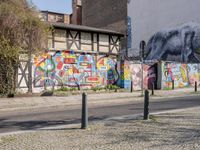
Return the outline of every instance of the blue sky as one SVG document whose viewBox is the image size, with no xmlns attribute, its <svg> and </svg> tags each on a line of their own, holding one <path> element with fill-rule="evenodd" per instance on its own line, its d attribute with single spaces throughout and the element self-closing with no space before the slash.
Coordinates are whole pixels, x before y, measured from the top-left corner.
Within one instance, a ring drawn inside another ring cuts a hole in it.
<svg viewBox="0 0 200 150">
<path fill-rule="evenodd" d="M 72 12 L 72 7 L 71 9 L 72 5 L 71 0 L 31 0 L 34 5 L 40 10 L 47 10 L 56 12 L 63 13 L 71 14 Z"/>
</svg>

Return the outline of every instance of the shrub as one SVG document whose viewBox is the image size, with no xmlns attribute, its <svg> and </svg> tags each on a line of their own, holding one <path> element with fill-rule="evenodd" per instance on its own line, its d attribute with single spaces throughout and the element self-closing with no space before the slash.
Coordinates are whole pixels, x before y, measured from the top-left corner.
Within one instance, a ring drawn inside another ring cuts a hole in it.
<svg viewBox="0 0 200 150">
<path fill-rule="evenodd" d="M 105 89 L 102 87 L 97 87 L 99 86 L 95 87 L 92 87 L 91 90 L 95 91 L 99 91 Z"/>
<path fill-rule="evenodd" d="M 71 90 L 69 91 L 75 91 L 79 89 L 75 87 L 73 87 L 69 89 Z"/>
<path fill-rule="evenodd" d="M 114 90 L 116 91 L 121 88 L 116 85 L 112 85 L 110 84 L 106 86 L 105 89 L 108 90 Z"/>
<path fill-rule="evenodd" d="M 57 91 L 69 91 L 70 89 L 66 87 L 62 87 L 56 90 Z"/>
</svg>

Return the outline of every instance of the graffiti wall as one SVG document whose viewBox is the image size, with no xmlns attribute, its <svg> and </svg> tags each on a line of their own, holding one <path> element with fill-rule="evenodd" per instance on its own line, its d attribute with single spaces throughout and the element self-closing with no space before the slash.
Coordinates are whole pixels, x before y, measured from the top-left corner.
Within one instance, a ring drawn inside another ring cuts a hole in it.
<svg viewBox="0 0 200 150">
<path fill-rule="evenodd" d="M 186 64 L 166 62 L 161 63 L 161 69 L 159 72 L 157 69 L 157 65 L 147 65 L 135 64 L 127 61 L 117 62 L 116 58 L 109 57 L 102 55 L 77 54 L 72 51 L 58 51 L 56 52 L 48 52 L 34 58 L 34 87 L 48 87 L 59 86 L 78 87 L 82 87 L 89 88 L 99 86 L 105 86 L 109 84 L 116 84 L 124 88 L 129 89 L 131 86 L 131 80 L 132 82 L 133 90 L 141 90 L 142 86 L 142 81 L 145 89 L 152 89 L 152 83 L 155 83 L 155 88 L 157 84 L 163 89 L 172 89 L 172 81 L 174 81 L 175 88 L 180 88 L 192 85 L 194 86 L 196 80 L 200 85 L 200 64 Z"/>
<path fill-rule="evenodd" d="M 133 90 L 141 90 L 142 88 L 142 82 L 143 82 L 143 87 L 145 89 L 152 89 L 152 85 L 154 84 L 154 88 L 168 89 L 172 89 L 172 81 L 174 81 L 174 87 L 177 88 L 181 88 L 189 86 L 194 86 L 196 80 L 199 86 L 200 84 L 200 64 L 185 64 L 168 62 L 164 62 L 162 63 L 161 64 L 161 69 L 162 70 L 158 71 L 158 64 L 149 65 L 145 65 L 144 63 L 143 68 L 141 64 L 129 64 L 130 74 L 133 87 Z M 161 80 L 159 80 L 159 79 L 161 75 Z M 143 80 L 144 81 L 142 81 L 142 77 L 143 75 Z M 143 74 L 142 74 L 142 70 L 143 70 Z"/>
<path fill-rule="evenodd" d="M 174 81 L 174 87 L 176 87 L 180 88 L 185 87 L 189 85 L 188 82 L 187 65 L 185 64 L 168 63 L 167 63 L 163 63 L 162 68 L 163 70 L 162 75 L 163 73 L 162 83 L 162 87 L 165 89 L 171 89 L 172 87 L 172 81 Z"/>
<path fill-rule="evenodd" d="M 141 90 L 142 80 L 142 68 L 141 64 L 130 64 L 130 71 L 133 89 L 134 90 Z"/>
<path fill-rule="evenodd" d="M 100 77 L 101 77 L 103 82 L 100 83 L 103 85 L 112 84 L 116 84 L 119 78 L 119 74 L 117 70 L 117 64 L 116 60 L 103 56 L 99 56 L 97 63 L 97 72 L 98 72 Z"/>
<path fill-rule="evenodd" d="M 153 83 L 155 87 L 153 88 L 156 88 L 157 81 L 156 68 L 157 68 L 156 64 L 155 65 L 151 65 L 151 66 L 148 65 L 144 65 L 143 72 L 144 84 L 144 88 L 147 89 L 152 89 L 152 87 Z"/>
<path fill-rule="evenodd" d="M 131 78 L 132 82 L 133 90 L 141 90 L 142 88 L 142 82 L 143 82 L 143 88 L 146 89 L 151 89 L 152 87 L 152 85 L 153 81 L 156 85 L 156 70 L 154 65 L 151 66 L 147 65 L 144 64 L 142 69 L 142 64 L 131 64 L 130 66 L 130 70 Z M 143 81 L 142 81 L 142 77 L 143 77 Z M 143 68 L 143 73 L 142 71 Z"/>
<path fill-rule="evenodd" d="M 71 87 L 75 87 L 79 86 L 83 87 L 87 87 L 104 86 L 108 84 L 114 84 L 118 81 L 119 75 L 116 68 L 116 60 L 104 56 L 86 55 L 76 54 L 72 51 L 56 51 L 58 52 L 50 53 L 44 53 L 44 54 L 40 56 L 36 56 L 34 59 L 34 86 L 36 87 L 51 86 L 60 86 L 62 85 Z"/>
<path fill-rule="evenodd" d="M 120 86 L 126 89 L 130 89 L 131 83 L 131 77 L 130 70 L 130 66 L 128 61 L 123 61 L 121 64 L 121 82 Z"/>
<path fill-rule="evenodd" d="M 187 67 L 188 71 L 188 76 L 189 84 L 193 86 L 195 85 L 195 81 L 199 81 L 196 83 L 200 84 L 199 80 L 200 82 L 200 67 L 199 69 L 200 65 L 198 64 L 189 64 L 187 65 L 188 69 Z"/>
<path fill-rule="evenodd" d="M 190 85 L 194 86 L 196 80 L 199 85 L 199 64 L 186 64 L 168 63 L 163 63 L 162 66 L 162 89 L 171 89 L 172 87 L 172 82 L 174 79 L 174 86 L 175 88 L 179 88 L 186 87 Z"/>
</svg>

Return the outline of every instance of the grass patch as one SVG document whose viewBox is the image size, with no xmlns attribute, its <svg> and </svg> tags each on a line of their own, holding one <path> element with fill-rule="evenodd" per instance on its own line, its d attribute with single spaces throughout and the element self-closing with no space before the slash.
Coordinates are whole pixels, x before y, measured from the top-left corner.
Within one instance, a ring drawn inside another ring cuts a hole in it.
<svg viewBox="0 0 200 150">
<path fill-rule="evenodd" d="M 149 119 L 153 121 L 153 122 L 157 122 L 158 121 L 158 117 L 154 115 L 149 115 Z"/>
<path fill-rule="evenodd" d="M 70 88 L 64 87 L 62 87 L 54 91 L 58 92 L 62 92 L 73 91 L 78 91 L 78 88 L 74 87 Z"/>
<path fill-rule="evenodd" d="M 16 137 L 10 136 L 6 137 L 2 137 L 0 138 L 0 142 L 1 144 L 5 143 L 9 143 L 15 141 L 16 139 Z"/>
</svg>

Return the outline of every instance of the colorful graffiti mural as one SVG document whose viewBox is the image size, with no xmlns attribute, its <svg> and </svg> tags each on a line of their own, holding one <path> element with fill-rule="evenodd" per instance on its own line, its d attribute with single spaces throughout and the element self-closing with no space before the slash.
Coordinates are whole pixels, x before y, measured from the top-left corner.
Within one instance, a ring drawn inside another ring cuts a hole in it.
<svg viewBox="0 0 200 150">
<path fill-rule="evenodd" d="M 150 65 L 143 65 L 143 85 L 144 89 L 151 89 L 152 87 L 152 83 L 154 83 L 156 89 L 157 88 L 168 89 L 172 89 L 172 81 L 174 81 L 174 87 L 177 88 L 181 88 L 189 86 L 189 85 L 194 86 L 196 80 L 199 86 L 200 84 L 200 65 L 198 64 L 184 64 L 168 62 L 162 62 L 161 64 L 161 68 L 162 68 L 160 72 L 158 72 L 158 64 Z M 131 79 L 133 83 L 133 90 L 141 90 L 142 84 L 142 65 L 140 64 L 130 64 L 130 69 Z M 161 82 L 157 79 L 161 77 Z"/>
<path fill-rule="evenodd" d="M 199 71 L 200 67 L 199 69 L 199 64 L 188 64 L 187 66 L 188 72 L 188 76 L 189 84 L 193 86 L 194 86 L 196 81 L 198 84 L 199 86 L 200 82 L 199 83 L 200 79 L 200 69 Z"/>
<path fill-rule="evenodd" d="M 97 62 L 97 66 L 98 72 L 99 72 L 101 77 L 103 77 L 107 79 L 106 84 L 116 84 L 119 78 L 119 75 L 117 69 L 117 62 L 114 60 L 108 57 L 102 56 L 101 55 Z M 102 80 L 105 82 L 105 81 L 103 78 Z"/>
<path fill-rule="evenodd" d="M 200 84 L 200 65 L 198 64 L 184 64 L 168 62 L 163 62 L 161 63 L 161 67 L 162 69 L 158 71 L 158 67 L 159 65 L 158 63 L 150 65 L 143 64 L 143 73 L 142 70 L 142 65 L 140 64 L 135 64 L 128 62 L 123 64 L 127 67 L 122 67 L 121 70 L 122 73 L 121 77 L 121 86 L 125 88 L 130 88 L 130 85 L 128 85 L 132 80 L 133 86 L 133 90 L 141 90 L 142 88 L 142 75 L 143 77 L 143 88 L 146 89 L 152 89 L 153 82 L 154 84 L 154 88 L 168 89 L 172 89 L 172 81 L 174 81 L 174 87 L 176 88 L 180 88 L 190 86 L 188 85 L 194 86 L 196 80 L 199 86 Z M 128 77 L 126 79 L 127 87 L 122 85 L 126 84 L 124 83 L 124 77 Z M 128 70 L 130 71 L 125 71 Z M 125 76 L 122 75 L 124 74 Z"/>
<path fill-rule="evenodd" d="M 143 73 L 142 70 L 142 64 L 131 64 L 130 67 L 130 71 L 132 79 L 133 86 L 133 90 L 141 90 L 142 88 L 142 75 L 143 77 L 143 88 L 146 89 L 151 89 L 152 87 L 152 83 L 155 83 L 156 86 L 156 76 L 157 78 L 156 73 L 155 67 L 154 65 L 150 66 L 144 64 L 143 67 Z"/>
<path fill-rule="evenodd" d="M 189 85 L 188 81 L 188 77 L 187 66 L 186 64 L 167 63 L 163 63 L 162 66 L 163 74 L 162 83 L 162 87 L 165 89 L 171 89 L 172 87 L 172 81 L 174 81 L 174 87 L 176 87 L 180 88 L 185 87 Z"/>
<path fill-rule="evenodd" d="M 147 89 L 152 89 L 152 85 L 153 83 L 155 87 L 153 88 L 156 88 L 157 80 L 156 69 L 156 65 L 148 66 L 150 65 L 144 65 L 143 70 L 144 81 L 143 79 L 144 82 L 143 85 L 144 83 L 144 88 Z"/>
<path fill-rule="evenodd" d="M 125 62 L 121 62 L 121 87 L 126 88 L 124 89 L 129 89 L 131 86 L 131 78 L 130 69 L 129 62 L 127 61 L 123 61 Z"/>
<path fill-rule="evenodd" d="M 141 90 L 142 80 L 142 68 L 141 64 L 130 64 L 130 70 L 132 82 L 133 90 Z"/>
<path fill-rule="evenodd" d="M 88 55 L 84 55 L 76 54 L 72 51 L 58 51 L 54 53 L 45 53 L 41 56 L 35 57 L 34 60 L 34 83 L 35 87 L 52 86 L 60 86 L 62 85 L 71 87 L 82 86 L 90 87 L 99 86 L 104 86 L 108 84 L 115 84 L 117 81 L 119 77 L 118 73 L 116 69 L 116 61 L 110 58 L 103 56 L 100 57 L 97 62 L 95 60 L 96 56 Z"/>
<path fill-rule="evenodd" d="M 143 77 L 143 87 L 146 89 L 151 89 L 153 82 L 163 89 L 172 89 L 172 81 L 174 81 L 174 86 L 178 88 L 185 87 L 190 85 L 194 86 L 195 80 L 200 84 L 200 64 L 180 64 L 168 62 L 161 62 L 161 69 L 159 73 L 157 69 L 157 65 L 143 65 L 143 71 L 141 64 L 132 64 L 127 61 L 117 62 L 115 58 L 107 57 L 109 56 L 99 55 L 77 54 L 72 51 L 58 51 L 56 52 L 48 52 L 34 58 L 34 87 L 48 87 L 57 86 L 80 87 L 88 87 L 105 86 L 109 84 L 116 84 L 121 87 L 129 89 L 132 81 L 133 85 L 133 90 L 141 90 L 142 84 L 142 75 Z M 161 77 L 162 81 L 157 79 Z"/>
</svg>

